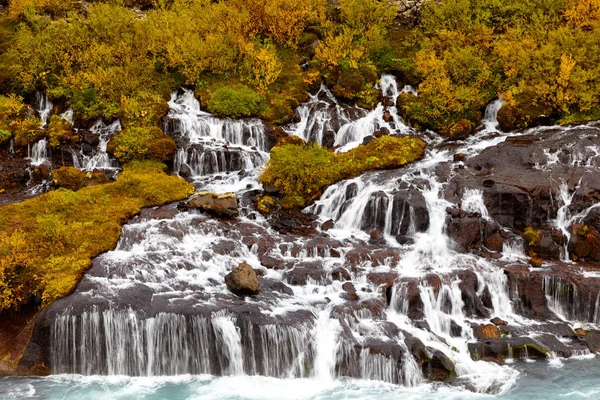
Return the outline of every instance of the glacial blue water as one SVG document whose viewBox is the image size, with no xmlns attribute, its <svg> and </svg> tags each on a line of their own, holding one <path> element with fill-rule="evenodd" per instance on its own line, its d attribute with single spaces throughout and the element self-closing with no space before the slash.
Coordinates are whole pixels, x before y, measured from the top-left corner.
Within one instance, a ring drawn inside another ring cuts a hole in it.
<svg viewBox="0 0 600 400">
<path fill-rule="evenodd" d="M 518 400 L 541 399 L 547 400 L 562 399 L 600 399 L 600 358 L 594 358 L 525 362 L 519 362 L 512 365 L 520 372 L 512 388 L 507 392 L 493 395 L 472 393 L 467 388 L 436 384 L 428 384 L 412 388 L 402 387 L 374 381 L 350 380 L 280 379 L 254 376 L 213 377 L 209 376 L 145 377 L 138 378 L 97 376 L 87 377 L 75 375 L 57 375 L 41 378 L 30 378 L 20 377 L 0 378 L 0 399 L 88 400 L 128 400 L 139 399 L 156 400 L 160 399 L 177 400 L 277 400 L 308 399 L 325 400 L 378 399 L 426 400 L 495 399 Z"/>
</svg>

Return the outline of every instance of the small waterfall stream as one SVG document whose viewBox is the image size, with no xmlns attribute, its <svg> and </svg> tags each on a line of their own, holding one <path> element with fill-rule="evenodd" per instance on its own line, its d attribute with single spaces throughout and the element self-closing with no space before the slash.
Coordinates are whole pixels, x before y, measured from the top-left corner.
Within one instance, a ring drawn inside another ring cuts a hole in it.
<svg viewBox="0 0 600 400">
<path fill-rule="evenodd" d="M 183 89 L 179 92 L 174 92 L 169 103 L 170 107 L 165 127 L 165 131 L 177 138 L 181 144 L 176 154 L 174 162 L 174 172 L 180 175 L 208 185 L 215 175 L 226 176 L 225 180 L 237 191 L 246 185 L 255 183 L 257 176 L 256 169 L 266 163 L 269 158 L 269 149 L 264 131 L 266 126 L 259 120 L 242 120 L 238 121 L 216 118 L 210 114 L 200 110 L 200 104 L 191 90 Z M 239 176 L 249 172 L 250 176 L 240 179 Z"/>
<path fill-rule="evenodd" d="M 107 125 L 100 118 L 90 127 L 89 131 L 98 138 L 98 143 L 95 149 L 88 153 L 82 150 L 78 152 L 72 151 L 73 163 L 75 167 L 85 171 L 102 170 L 115 170 L 119 168 L 118 162 L 107 153 L 107 145 L 110 140 L 117 132 L 121 131 L 121 125 L 119 119 Z M 72 119 L 72 110 L 64 113 L 62 117 L 66 120 Z"/>
<path fill-rule="evenodd" d="M 123 234 L 116 249 L 98 257 L 75 293 L 56 312 L 51 328 L 51 365 L 54 373 L 67 373 L 147 376 L 189 374 L 238 375 L 264 375 L 282 378 L 312 378 L 325 381 L 341 376 L 377 380 L 413 387 L 427 381 L 438 364 L 450 363 L 460 382 L 483 394 L 510 390 L 519 372 L 510 366 L 474 360 L 472 346 L 478 339 L 477 330 L 497 316 L 518 329 L 541 323 L 517 312 L 518 290 L 502 267 L 527 262 L 519 235 L 495 228 L 502 241 L 496 252 L 486 257 L 470 253 L 452 234 L 452 214 L 471 224 L 480 237 L 497 215 L 482 189 L 465 183 L 456 190 L 453 181 L 471 158 L 520 135 L 499 132 L 496 116 L 504 101 L 498 99 L 487 108 L 482 129 L 465 141 L 454 143 L 451 149 L 433 135 L 429 136 L 430 147 L 422 160 L 399 170 L 372 172 L 329 186 L 318 201 L 303 211 L 315 214 L 320 224 L 332 219 L 333 228 L 310 237 L 277 232 L 262 215 L 246 213 L 234 220 L 219 220 L 195 211 L 174 213 L 172 217 L 139 217 L 123 227 Z M 257 180 L 261 167 L 269 160 L 269 140 L 266 125 L 257 120 L 234 121 L 215 117 L 201 110 L 193 92 L 183 89 L 172 94 L 164 129 L 179 142 L 173 171 L 193 182 L 200 191 L 235 192 L 240 197 L 261 187 Z M 344 151 L 359 145 L 367 137 L 381 130 L 397 135 L 413 133 L 399 118 L 394 102 L 400 92 L 395 78 L 383 75 L 379 89 L 390 100 L 369 111 L 339 103 L 325 85 L 296 111 L 299 121 L 284 128 L 290 134 Z M 223 276 L 243 261 L 257 270 L 263 291 L 256 297 L 241 298 L 229 294 Z M 563 305 L 572 301 L 561 297 L 565 291 L 558 281 L 544 281 L 550 310 L 561 319 L 577 319 Z M 99 152 L 90 158 L 75 157 L 81 169 L 109 168 L 112 161 Z M 563 202 L 555 223 L 566 234 L 569 200 L 561 195 Z M 582 318 L 597 324 L 599 298 L 593 297 Z M 104 144 L 119 128 L 118 123 L 108 126 L 95 124 Z M 509 342 L 509 359 L 516 355 L 514 342 Z M 468 161 L 454 161 L 454 154 L 465 154 Z M 419 360 L 415 354 L 420 350 L 424 356 Z"/>
</svg>

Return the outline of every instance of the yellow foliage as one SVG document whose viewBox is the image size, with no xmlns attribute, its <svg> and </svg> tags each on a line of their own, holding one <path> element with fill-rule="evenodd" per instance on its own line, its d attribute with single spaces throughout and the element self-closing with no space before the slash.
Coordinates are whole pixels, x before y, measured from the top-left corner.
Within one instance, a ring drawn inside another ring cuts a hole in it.
<svg viewBox="0 0 600 400">
<path fill-rule="evenodd" d="M 600 23 L 600 0 L 570 0 L 569 4 L 565 12 L 565 16 L 569 22 L 578 27 L 586 28 L 590 28 Z"/>
<path fill-rule="evenodd" d="M 371 29 L 375 28 L 376 30 L 380 31 L 390 25 L 397 14 L 397 10 L 392 2 L 385 0 L 339 0 L 339 6 L 341 15 L 344 22 L 352 29 L 358 32 L 367 32 Z"/>
<path fill-rule="evenodd" d="M 574 99 L 574 93 L 569 89 L 573 69 L 577 63 L 570 55 L 562 54 L 561 59 L 558 76 L 557 75 L 556 106 L 564 112 L 568 113 L 568 106 Z"/>
<path fill-rule="evenodd" d="M 295 46 L 304 28 L 311 22 L 319 20 L 324 13 L 325 5 L 325 1 L 321 0 L 231 0 L 229 3 L 241 10 L 247 10 L 250 16 L 249 30 L 252 36 L 262 34 L 279 44 Z"/>
<path fill-rule="evenodd" d="M 55 14 L 62 14 L 73 9 L 76 3 L 75 1 L 71 0 L 9 0 L 8 14 L 8 18 L 16 21 L 20 19 L 28 12 L 35 10 L 46 11 Z"/>
<path fill-rule="evenodd" d="M 315 58 L 319 59 L 325 68 L 332 69 L 338 67 L 342 61 L 346 62 L 350 68 L 356 69 L 361 61 L 366 56 L 366 49 L 361 45 L 354 42 L 354 31 L 348 28 L 344 28 L 341 32 L 337 33 L 331 29 L 326 35 L 323 41 L 319 43 L 316 49 Z"/>
<path fill-rule="evenodd" d="M 282 65 L 277 55 L 275 46 L 271 44 L 259 45 L 251 43 L 246 46 L 245 53 L 245 63 L 246 67 L 249 71 L 250 78 L 250 82 L 260 90 L 263 91 L 269 86 L 277 80 L 282 69 Z"/>
<path fill-rule="evenodd" d="M 152 162 L 127 164 L 116 182 L 82 188 L 76 192 L 60 189 L 23 202 L 0 207 L 0 312 L 9 309 L 17 310 L 23 305 L 33 300 L 45 305 L 70 293 L 91 263 L 91 259 L 101 253 L 114 248 L 120 235 L 120 225 L 143 207 L 155 206 L 188 197 L 194 190 L 193 186 L 177 177 L 165 175 L 163 164 Z"/>
</svg>

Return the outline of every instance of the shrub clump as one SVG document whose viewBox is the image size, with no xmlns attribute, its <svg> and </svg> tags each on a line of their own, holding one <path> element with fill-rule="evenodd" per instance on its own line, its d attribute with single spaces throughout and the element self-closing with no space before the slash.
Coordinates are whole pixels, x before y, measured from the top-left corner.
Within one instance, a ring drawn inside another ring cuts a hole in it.
<svg viewBox="0 0 600 400">
<path fill-rule="evenodd" d="M 62 144 L 75 144 L 79 140 L 79 136 L 73 131 L 71 123 L 63 119 L 57 115 L 53 115 L 50 119 L 47 129 L 47 135 L 49 139 L 49 145 L 54 148 L 58 147 Z"/>
<path fill-rule="evenodd" d="M 135 160 L 142 160 L 147 159 L 161 161 L 166 161 L 171 159 L 176 149 L 176 143 L 171 137 L 167 135 L 158 127 L 152 127 L 148 128 L 129 128 L 122 131 L 110 140 L 106 149 L 117 158 L 121 163 L 125 163 Z"/>
<path fill-rule="evenodd" d="M 8 310 L 18 310 L 24 305 L 30 303 L 46 305 L 72 292 L 84 273 L 91 265 L 91 259 L 114 248 L 120 236 L 122 224 L 145 207 L 156 206 L 188 197 L 195 189 L 179 177 L 166 175 L 164 164 L 150 161 L 127 164 L 116 182 L 83 188 L 77 191 L 59 189 L 22 202 L 0 207 L 0 312 Z"/>
<path fill-rule="evenodd" d="M 210 112 L 220 116 L 224 116 L 233 118 L 257 116 L 266 108 L 266 102 L 265 98 L 248 87 L 243 85 L 239 85 L 233 88 L 225 87 L 217 89 L 212 95 L 207 105 Z"/>
<path fill-rule="evenodd" d="M 57 187 L 61 187 L 67 189 L 73 190 L 77 190 L 83 187 L 85 181 L 86 175 L 84 172 L 74 167 L 61 167 L 52 171 L 52 178 L 53 182 Z"/>
<path fill-rule="evenodd" d="M 260 178 L 261 183 L 271 186 L 283 196 L 281 204 L 286 204 L 286 208 L 302 207 L 320 196 L 324 188 L 343 179 L 348 179 L 370 170 L 387 169 L 396 168 L 419 159 L 424 155 L 425 144 L 421 139 L 413 137 L 404 137 L 382 136 L 345 153 L 336 154 L 314 143 L 306 145 L 288 144 L 277 146 L 272 149 L 270 160 Z"/>
<path fill-rule="evenodd" d="M 8 142 L 11 138 L 12 137 L 12 133 L 10 131 L 6 130 L 0 129 L 0 145 L 2 145 Z"/>
<path fill-rule="evenodd" d="M 25 146 L 38 140 L 44 136 L 44 132 L 41 128 L 41 122 L 38 118 L 28 115 L 27 108 L 23 101 L 22 97 L 11 94 L 7 96 L 0 96 L 0 129 L 3 133 L 0 134 L 0 145 L 13 137 L 16 146 Z"/>
</svg>

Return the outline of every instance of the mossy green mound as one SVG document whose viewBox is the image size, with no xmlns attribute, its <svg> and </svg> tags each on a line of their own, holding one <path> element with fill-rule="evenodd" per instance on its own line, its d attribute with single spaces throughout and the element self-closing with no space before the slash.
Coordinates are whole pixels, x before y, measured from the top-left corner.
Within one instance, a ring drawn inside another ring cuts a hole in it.
<svg viewBox="0 0 600 400">
<path fill-rule="evenodd" d="M 116 182 L 83 188 L 75 192 L 65 189 L 59 189 L 20 203 L 0 207 L 0 312 L 6 310 L 17 310 L 24 305 L 32 302 L 46 305 L 70 293 L 90 266 L 92 258 L 114 248 L 120 236 L 122 224 L 145 207 L 155 206 L 185 198 L 194 192 L 194 187 L 180 178 L 167 175 L 163 164 L 146 161 L 127 164 Z"/>
<path fill-rule="evenodd" d="M 171 137 L 167 135 L 158 127 L 151 127 L 149 128 L 129 128 L 122 131 L 112 138 L 107 147 L 107 151 L 115 156 L 122 164 L 134 160 L 142 160 L 146 159 L 160 161 L 171 160 L 176 149 L 176 143 Z"/>
<path fill-rule="evenodd" d="M 316 144 L 301 145 L 295 144 L 287 144 L 273 148 L 271 152 L 271 158 L 260 178 L 261 183 L 273 187 L 283 198 L 280 203 L 288 208 L 302 207 L 321 195 L 324 188 L 339 181 L 357 176 L 364 172 L 372 170 L 397 168 L 421 158 L 424 154 L 425 144 L 421 139 L 413 137 L 404 137 L 382 136 L 345 153 L 336 154 Z"/>
</svg>

